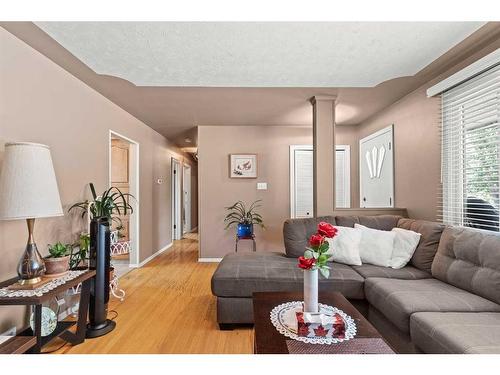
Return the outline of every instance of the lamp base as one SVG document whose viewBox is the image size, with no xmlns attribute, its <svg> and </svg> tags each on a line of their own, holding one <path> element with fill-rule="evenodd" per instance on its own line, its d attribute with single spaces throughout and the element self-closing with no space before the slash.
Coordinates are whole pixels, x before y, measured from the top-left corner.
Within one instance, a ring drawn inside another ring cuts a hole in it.
<svg viewBox="0 0 500 375">
<path fill-rule="evenodd" d="M 21 285 L 31 285 L 39 283 L 43 280 L 42 279 L 41 277 L 33 277 L 35 278 L 27 279 L 21 279 L 17 282 Z"/>
<path fill-rule="evenodd" d="M 21 283 L 28 285 L 35 284 L 41 281 L 41 277 L 45 272 L 45 265 L 34 241 L 33 234 L 35 219 L 27 219 L 28 233 L 28 242 L 18 265 L 17 272 Z"/>
</svg>

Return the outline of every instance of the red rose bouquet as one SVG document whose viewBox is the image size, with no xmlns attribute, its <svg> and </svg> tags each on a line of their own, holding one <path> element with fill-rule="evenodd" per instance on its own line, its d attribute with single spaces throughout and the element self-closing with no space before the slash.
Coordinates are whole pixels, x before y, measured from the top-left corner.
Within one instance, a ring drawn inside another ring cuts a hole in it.
<svg viewBox="0 0 500 375">
<path fill-rule="evenodd" d="M 306 248 L 304 255 L 298 258 L 298 267 L 305 270 L 309 270 L 318 269 L 321 274 L 326 278 L 329 278 L 330 268 L 327 264 L 329 256 L 326 254 L 329 249 L 329 244 L 326 238 L 334 238 L 337 234 L 337 229 L 331 224 L 324 222 L 320 222 L 318 225 L 317 233 L 312 235 L 309 240 L 309 247 Z"/>
</svg>

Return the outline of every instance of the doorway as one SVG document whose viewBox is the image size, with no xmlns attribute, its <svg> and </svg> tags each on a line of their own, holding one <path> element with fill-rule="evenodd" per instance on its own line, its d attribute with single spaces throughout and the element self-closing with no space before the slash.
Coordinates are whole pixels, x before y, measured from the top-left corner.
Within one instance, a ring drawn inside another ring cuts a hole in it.
<svg viewBox="0 0 500 375">
<path fill-rule="evenodd" d="M 124 193 L 130 193 L 134 198 L 128 198 L 128 203 L 132 206 L 133 210 L 132 214 L 120 215 L 117 221 L 112 223 L 111 252 L 113 265 L 118 276 L 120 276 L 127 272 L 130 267 L 138 267 L 139 263 L 139 232 L 140 234 L 139 210 L 139 143 L 136 142 L 114 131 L 109 131 L 109 187 L 115 187 Z"/>
<path fill-rule="evenodd" d="M 172 193 L 172 240 L 180 240 L 182 237 L 182 214 L 181 216 L 182 208 L 181 179 L 181 165 L 180 161 L 175 158 L 171 158 L 171 177 L 172 185 L 171 189 Z"/>
<path fill-rule="evenodd" d="M 183 210 L 183 235 L 191 231 L 191 171 L 191 166 L 184 164 L 183 167 Z"/>
</svg>

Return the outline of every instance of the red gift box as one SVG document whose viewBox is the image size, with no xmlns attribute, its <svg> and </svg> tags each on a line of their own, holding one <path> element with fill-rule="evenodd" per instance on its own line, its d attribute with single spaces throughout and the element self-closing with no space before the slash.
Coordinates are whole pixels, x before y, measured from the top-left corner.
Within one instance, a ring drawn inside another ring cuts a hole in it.
<svg viewBox="0 0 500 375">
<path fill-rule="evenodd" d="M 306 323 L 304 320 L 304 316 L 303 312 L 296 312 L 297 324 L 297 332 L 298 336 L 305 337 L 330 337 L 342 339 L 345 338 L 345 325 L 344 321 L 340 315 L 336 312 L 332 317 L 334 318 L 334 322 L 330 324 L 323 325 L 319 323 Z"/>
</svg>

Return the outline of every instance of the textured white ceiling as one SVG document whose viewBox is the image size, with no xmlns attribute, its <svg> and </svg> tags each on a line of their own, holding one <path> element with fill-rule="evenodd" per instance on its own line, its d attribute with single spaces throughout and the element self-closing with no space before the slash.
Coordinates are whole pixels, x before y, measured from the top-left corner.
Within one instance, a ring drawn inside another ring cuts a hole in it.
<svg viewBox="0 0 500 375">
<path fill-rule="evenodd" d="M 127 80 L 138 86 L 258 87 L 373 87 L 387 80 L 404 76 L 412 76 L 482 26 L 483 22 L 406 22 L 390 23 L 384 22 L 276 23 L 146 22 L 36 22 L 37 25 L 97 73 L 116 76 Z"/>
</svg>

